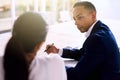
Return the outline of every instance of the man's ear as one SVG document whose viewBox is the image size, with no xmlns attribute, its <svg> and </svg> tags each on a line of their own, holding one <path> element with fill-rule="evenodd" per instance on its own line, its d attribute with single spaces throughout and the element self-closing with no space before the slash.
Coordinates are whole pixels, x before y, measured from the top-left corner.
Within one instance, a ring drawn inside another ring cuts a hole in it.
<svg viewBox="0 0 120 80">
<path fill-rule="evenodd" d="M 96 19 L 96 12 L 94 12 L 96 11 L 92 12 L 92 18 L 95 19 Z"/>
</svg>

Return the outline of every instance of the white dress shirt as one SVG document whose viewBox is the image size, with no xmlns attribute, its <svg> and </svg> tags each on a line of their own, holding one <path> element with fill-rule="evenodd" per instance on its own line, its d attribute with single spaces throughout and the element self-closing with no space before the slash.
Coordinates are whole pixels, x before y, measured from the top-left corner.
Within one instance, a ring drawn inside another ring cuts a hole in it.
<svg viewBox="0 0 120 80">
<path fill-rule="evenodd" d="M 30 69 L 29 80 L 67 80 L 66 70 L 65 69 L 65 65 L 63 59 L 57 54 L 52 54 L 48 55 L 42 55 L 38 57 L 38 56 L 35 57 L 30 66 L 29 71 Z M 0 56 L 0 80 L 4 80 L 4 74 L 3 61 L 2 56 Z"/>
<path fill-rule="evenodd" d="M 30 67 L 30 71 L 29 80 L 67 80 L 66 72 L 65 67 L 65 65 L 63 59 L 57 54 L 51 54 L 47 55 L 42 55 L 38 57 L 35 58 L 32 62 Z"/>
<path fill-rule="evenodd" d="M 89 36 L 93 28 L 93 26 L 98 22 L 96 21 L 88 30 L 85 35 L 86 38 Z"/>
</svg>

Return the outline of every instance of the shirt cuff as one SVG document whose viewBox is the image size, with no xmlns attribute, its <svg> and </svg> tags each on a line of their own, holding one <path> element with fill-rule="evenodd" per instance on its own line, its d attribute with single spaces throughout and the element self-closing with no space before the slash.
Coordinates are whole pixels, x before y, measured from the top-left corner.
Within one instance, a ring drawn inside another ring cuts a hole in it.
<svg viewBox="0 0 120 80">
<path fill-rule="evenodd" d="M 64 49 L 59 49 L 58 55 L 59 54 L 61 56 L 62 56 L 63 50 Z"/>
</svg>

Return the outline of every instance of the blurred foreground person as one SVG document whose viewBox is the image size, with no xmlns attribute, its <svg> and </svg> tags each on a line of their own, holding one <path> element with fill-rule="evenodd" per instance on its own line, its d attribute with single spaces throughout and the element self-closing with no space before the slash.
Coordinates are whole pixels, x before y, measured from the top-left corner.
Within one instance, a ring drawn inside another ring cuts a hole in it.
<svg viewBox="0 0 120 80">
<path fill-rule="evenodd" d="M 47 25 L 43 18 L 39 14 L 32 12 L 26 12 L 18 17 L 14 24 L 13 28 L 12 35 L 6 46 L 5 52 L 3 58 L 3 69 L 1 68 L 3 70 L 0 70 L 0 80 L 67 80 L 66 75 L 65 67 L 64 62 L 59 55 L 43 55 L 39 57 L 35 55 L 37 55 L 37 51 L 41 48 L 45 40 L 47 33 Z M 42 54 L 45 52 L 41 53 Z M 1 73 L 2 72 L 4 73 Z M 4 76 L 1 76 L 2 75 Z"/>
</svg>

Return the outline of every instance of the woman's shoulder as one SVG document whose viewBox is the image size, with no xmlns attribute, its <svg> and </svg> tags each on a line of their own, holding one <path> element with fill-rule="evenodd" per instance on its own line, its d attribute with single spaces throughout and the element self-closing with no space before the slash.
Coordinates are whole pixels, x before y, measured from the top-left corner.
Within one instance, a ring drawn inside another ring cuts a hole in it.
<svg viewBox="0 0 120 80">
<path fill-rule="evenodd" d="M 68 80 L 66 78 L 66 74 L 64 62 L 62 58 L 57 54 L 50 54 L 48 55 L 40 55 L 36 57 L 35 58 L 31 65 L 30 78 L 32 78 L 32 80 L 37 80 L 37 79 L 41 80 L 45 80 L 45 78 L 48 78 L 46 80 Z M 53 76 L 55 76 L 54 79 L 53 78 Z M 58 73 L 56 73 L 57 70 Z M 52 75 L 51 73 L 52 71 Z"/>
<path fill-rule="evenodd" d="M 54 64 L 57 63 L 62 63 L 63 65 L 64 61 L 60 56 L 61 55 L 56 54 L 52 54 L 52 53 L 48 55 L 40 55 L 35 57 L 32 62 L 31 65 L 35 66 L 36 65 L 46 64 L 51 63 L 51 64 L 54 63 Z"/>
<path fill-rule="evenodd" d="M 41 55 L 36 57 L 35 60 L 39 61 L 43 60 L 41 61 L 45 61 L 48 60 L 46 61 L 51 60 L 63 60 L 60 56 L 60 55 L 52 53 L 48 55 Z"/>
<path fill-rule="evenodd" d="M 51 59 L 62 59 L 60 56 L 60 55 L 52 53 L 46 56 L 48 57 L 46 58 Z"/>
</svg>

